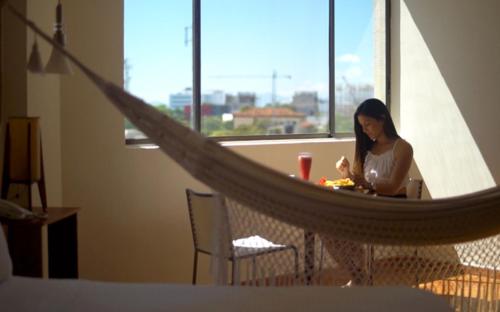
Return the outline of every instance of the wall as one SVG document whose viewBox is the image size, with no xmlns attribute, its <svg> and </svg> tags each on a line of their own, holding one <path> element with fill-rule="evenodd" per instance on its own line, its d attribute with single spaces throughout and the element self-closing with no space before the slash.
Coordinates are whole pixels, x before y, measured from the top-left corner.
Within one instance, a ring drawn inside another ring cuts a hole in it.
<svg viewBox="0 0 500 312">
<path fill-rule="evenodd" d="M 27 98 L 26 88 L 27 88 L 25 67 L 26 63 L 24 51 L 26 50 L 26 29 L 22 23 L 14 17 L 11 13 L 6 10 L 2 10 L 2 56 L 3 60 L 2 69 L 2 121 L 5 121 L 8 116 L 25 116 L 27 112 Z M 26 4 L 26 0 L 15 0 L 10 2 L 17 10 L 24 14 L 27 12 Z"/>
<path fill-rule="evenodd" d="M 60 79 L 59 75 L 49 74 L 33 74 L 25 70 L 26 75 L 27 93 L 27 116 L 39 116 L 40 118 L 42 137 L 42 148 L 43 150 L 47 197 L 49 206 L 62 206 L 62 191 L 61 140 L 60 117 Z M 45 32 L 51 34 L 53 30 L 53 26 L 55 19 L 55 8 L 58 0 L 27 0 L 27 17 L 35 22 Z M 47 64 L 52 48 L 41 39 L 37 39 L 39 49 L 42 59 L 43 64 Z M 26 29 L 26 61 L 29 58 L 34 40 L 34 35 L 32 31 Z M 33 185 L 34 200 L 35 205 L 40 204 L 37 187 Z"/>
<path fill-rule="evenodd" d="M 9 116 L 25 116 L 27 113 L 27 98 L 26 87 L 27 89 L 26 79 L 24 53 L 26 49 L 26 36 L 25 27 L 6 10 L 1 10 L 2 17 L 1 34 L 1 60 L 2 64 L 1 73 L 1 108 L 0 119 L 1 123 L 0 132 L 0 150 L 2 157 L 0 157 L 0 168 L 3 168 L 3 162 L 5 135 L 6 122 Z M 11 2 L 11 5 L 24 14 L 26 13 L 26 0 L 16 0 Z"/>
<path fill-rule="evenodd" d="M 12 116 L 40 116 L 42 139 L 44 155 L 44 167 L 46 174 L 47 197 L 49 206 L 58 206 L 62 204 L 61 152 L 59 103 L 59 77 L 54 75 L 35 75 L 26 71 L 26 65 L 33 43 L 33 32 L 29 30 L 5 8 L 2 12 L 3 16 L 2 33 L 2 110 L 1 118 L 2 124 L 0 146 L 1 155 L 3 155 L 4 138 L 6 120 Z M 55 16 L 55 9 L 56 0 L 41 1 L 37 0 L 12 0 L 8 2 L 20 12 L 39 25 L 44 31 L 51 33 Z M 48 59 L 50 50 L 49 46 L 40 40 L 37 40 L 44 64 Z M 40 201 L 37 187 L 33 184 L 33 205 L 39 205 Z M 12 187 L 10 195 L 17 191 L 23 196 L 26 192 L 18 187 Z M 27 204 L 27 199 L 20 201 Z"/>
<path fill-rule="evenodd" d="M 500 165 L 498 141 L 500 126 L 497 119 L 500 113 L 498 102 L 500 91 L 497 85 L 500 80 L 500 20 L 496 17 L 500 11 L 500 2 L 493 0 L 476 1 L 460 0 L 401 0 L 393 1 L 393 43 L 392 47 L 393 63 L 393 107 L 401 128 L 402 135 L 410 140 L 414 147 L 416 162 L 429 188 L 433 198 L 445 197 L 467 193 L 491 187 L 500 181 Z"/>
</svg>

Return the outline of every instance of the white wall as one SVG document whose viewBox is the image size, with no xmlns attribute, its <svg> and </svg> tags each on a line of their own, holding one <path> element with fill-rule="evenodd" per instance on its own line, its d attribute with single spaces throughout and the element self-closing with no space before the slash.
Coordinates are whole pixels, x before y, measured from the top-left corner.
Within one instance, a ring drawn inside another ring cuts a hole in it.
<svg viewBox="0 0 500 312">
<path fill-rule="evenodd" d="M 392 57 L 393 105 L 402 134 L 413 144 L 416 162 L 428 186 L 433 198 L 452 196 L 471 192 L 494 186 L 500 179 L 500 165 L 498 139 L 500 128 L 498 117 L 500 113 L 498 80 L 500 82 L 500 40 L 498 12 L 500 12 L 500 2 L 493 0 L 476 1 L 462 0 L 393 0 L 393 34 Z"/>
</svg>

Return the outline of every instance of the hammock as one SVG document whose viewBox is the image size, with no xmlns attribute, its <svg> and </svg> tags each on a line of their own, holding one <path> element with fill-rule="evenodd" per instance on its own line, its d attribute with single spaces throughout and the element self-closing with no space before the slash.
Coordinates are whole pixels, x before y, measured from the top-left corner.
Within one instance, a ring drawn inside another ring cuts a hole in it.
<svg viewBox="0 0 500 312">
<path fill-rule="evenodd" d="M 245 158 L 171 119 L 143 101 L 97 75 L 8 4 L 5 5 L 30 28 L 56 48 L 77 66 L 133 124 L 151 139 L 164 152 L 194 177 L 219 193 L 225 216 L 230 224 L 230 232 L 221 234 L 218 238 L 222 252 L 219 256 L 228 256 L 227 242 L 234 238 L 258 235 L 278 244 L 297 246 L 300 254 L 300 275 L 294 273 L 293 257 L 285 253 L 275 253 L 258 258 L 258 266 L 239 262 L 236 274 L 242 285 L 339 285 L 349 281 L 362 285 L 405 285 L 428 289 L 449 299 L 451 305 L 461 310 L 499 311 L 500 303 L 500 234 L 500 188 L 497 187 L 467 195 L 437 200 L 409 200 L 368 196 L 348 191 L 333 192 L 322 187 L 293 178 Z"/>
</svg>

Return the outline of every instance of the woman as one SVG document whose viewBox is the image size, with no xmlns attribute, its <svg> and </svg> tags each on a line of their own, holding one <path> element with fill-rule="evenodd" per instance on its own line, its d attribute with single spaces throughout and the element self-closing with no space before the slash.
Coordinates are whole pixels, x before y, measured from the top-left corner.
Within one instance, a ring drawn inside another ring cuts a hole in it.
<svg viewBox="0 0 500 312">
<path fill-rule="evenodd" d="M 378 195 L 397 196 L 405 196 L 405 187 L 408 180 L 408 172 L 412 162 L 413 152 L 411 145 L 398 135 L 389 112 L 384 104 L 379 99 L 368 99 L 359 105 L 354 115 L 354 127 L 356 139 L 355 156 L 353 169 L 351 173 L 349 161 L 343 156 L 336 164 L 336 168 L 341 174 L 343 178 L 351 178 L 356 184 L 364 186 L 374 190 Z"/>
<path fill-rule="evenodd" d="M 343 156 L 336 164 L 336 168 L 341 174 L 343 178 L 350 178 L 358 185 L 370 188 L 380 195 L 388 196 L 405 197 L 405 187 L 408 180 L 408 172 L 412 162 L 413 152 L 411 145 L 398 135 L 389 112 L 383 102 L 377 99 L 368 99 L 359 105 L 354 115 L 354 126 L 356 141 L 354 165 L 352 171 L 348 160 Z M 365 262 L 365 251 L 362 245 L 354 242 L 339 240 L 330 237 L 322 236 L 325 246 L 330 254 L 340 266 L 348 271 L 351 279 L 349 284 L 362 285 L 366 283 Z"/>
</svg>

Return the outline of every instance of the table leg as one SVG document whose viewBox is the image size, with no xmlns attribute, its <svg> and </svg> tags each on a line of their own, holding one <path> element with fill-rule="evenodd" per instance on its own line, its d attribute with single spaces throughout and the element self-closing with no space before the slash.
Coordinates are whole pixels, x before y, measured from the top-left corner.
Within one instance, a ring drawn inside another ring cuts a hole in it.
<svg viewBox="0 0 500 312">
<path fill-rule="evenodd" d="M 305 229 L 304 234 L 304 269 L 306 286 L 312 284 L 312 280 L 314 273 L 314 258 L 315 236 L 314 232 Z"/>
<path fill-rule="evenodd" d="M 77 225 L 77 215 L 73 215 L 55 223 L 48 225 L 48 233 L 49 273 L 49 278 L 78 278 L 78 260 Z"/>
</svg>

